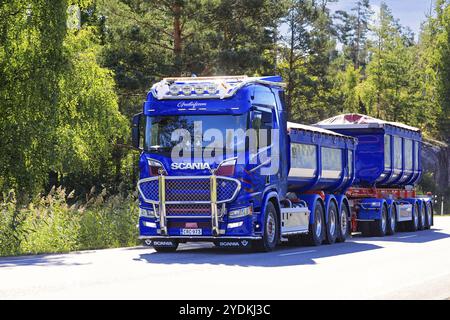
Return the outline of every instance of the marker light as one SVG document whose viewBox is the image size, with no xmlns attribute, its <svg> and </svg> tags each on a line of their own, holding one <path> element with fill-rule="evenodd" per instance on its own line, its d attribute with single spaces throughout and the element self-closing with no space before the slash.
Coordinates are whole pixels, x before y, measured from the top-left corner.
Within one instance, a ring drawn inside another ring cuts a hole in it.
<svg viewBox="0 0 450 320">
<path fill-rule="evenodd" d="M 192 91 L 192 87 L 189 85 L 184 85 L 183 87 L 182 85 L 182 90 L 183 94 L 187 96 L 191 95 Z"/>
<path fill-rule="evenodd" d="M 180 90 L 180 87 L 177 85 L 174 85 L 170 86 L 170 93 L 175 96 L 179 94 Z"/>
</svg>

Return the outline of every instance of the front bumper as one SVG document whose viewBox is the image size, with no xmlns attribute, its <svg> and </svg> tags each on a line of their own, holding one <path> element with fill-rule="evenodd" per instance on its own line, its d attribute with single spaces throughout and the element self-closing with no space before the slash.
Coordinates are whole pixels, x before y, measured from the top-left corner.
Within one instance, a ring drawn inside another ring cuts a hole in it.
<svg viewBox="0 0 450 320">
<path fill-rule="evenodd" d="M 159 234 L 163 236 L 167 236 L 171 235 L 169 223 L 168 219 L 208 219 L 211 221 L 210 230 L 204 235 L 220 236 L 222 231 L 220 226 L 226 203 L 232 202 L 236 197 L 239 192 L 241 185 L 239 181 L 235 179 L 227 177 L 217 176 L 212 172 L 211 176 L 165 176 L 162 172 L 159 176 L 142 179 L 138 182 L 138 188 L 142 201 L 152 206 L 159 223 Z M 202 214 L 194 214 L 199 211 Z M 222 210 L 218 209 L 221 204 Z"/>
</svg>

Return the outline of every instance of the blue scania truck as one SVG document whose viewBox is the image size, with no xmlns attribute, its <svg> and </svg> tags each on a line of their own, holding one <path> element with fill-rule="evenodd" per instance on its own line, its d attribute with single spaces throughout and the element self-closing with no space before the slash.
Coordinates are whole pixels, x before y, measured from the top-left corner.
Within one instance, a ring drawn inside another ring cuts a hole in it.
<svg viewBox="0 0 450 320">
<path fill-rule="evenodd" d="M 148 94 L 141 113 L 134 116 L 132 124 L 132 144 L 141 151 L 139 162 L 140 176 L 138 184 L 140 214 L 139 219 L 140 238 L 160 252 L 174 252 L 180 243 L 195 241 L 212 242 L 220 247 L 250 248 L 256 251 L 271 251 L 280 243 L 316 245 L 345 241 L 352 232 L 381 236 L 403 230 L 415 230 L 429 228 L 432 224 L 433 208 L 430 198 L 417 196 L 414 187 L 420 178 L 421 170 L 419 153 L 421 136 L 417 129 L 400 124 L 387 122 L 361 115 L 345 115 L 323 121 L 311 126 L 288 122 L 284 102 L 284 84 L 279 76 L 258 77 L 230 76 L 215 77 L 166 78 L 154 85 Z"/>
</svg>

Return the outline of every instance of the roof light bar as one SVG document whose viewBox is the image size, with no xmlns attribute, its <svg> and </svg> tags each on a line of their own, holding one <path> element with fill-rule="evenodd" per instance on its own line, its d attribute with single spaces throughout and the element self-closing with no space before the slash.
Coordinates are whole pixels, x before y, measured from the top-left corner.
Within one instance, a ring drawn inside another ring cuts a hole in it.
<svg viewBox="0 0 450 320">
<path fill-rule="evenodd" d="M 283 87 L 286 85 L 282 82 L 270 81 L 274 78 L 255 77 L 239 76 L 225 76 L 223 77 L 192 77 L 166 78 L 154 85 L 151 90 L 152 95 L 159 100 L 168 99 L 187 99 L 185 98 L 206 99 L 218 98 L 223 99 L 233 96 L 240 88 L 250 83 L 258 83 Z"/>
</svg>

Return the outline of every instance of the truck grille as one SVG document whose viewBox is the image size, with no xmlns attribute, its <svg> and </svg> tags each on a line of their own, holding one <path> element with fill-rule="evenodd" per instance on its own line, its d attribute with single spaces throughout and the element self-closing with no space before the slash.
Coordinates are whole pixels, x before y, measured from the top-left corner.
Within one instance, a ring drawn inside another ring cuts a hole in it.
<svg viewBox="0 0 450 320">
<path fill-rule="evenodd" d="M 208 217 L 211 215 L 211 204 L 167 204 L 166 207 L 166 213 L 168 217 L 181 216 L 194 216 L 199 217 L 203 216 Z"/>
<path fill-rule="evenodd" d="M 181 177 L 165 176 L 165 202 L 167 205 L 174 204 L 188 204 L 197 203 L 207 204 L 211 201 L 210 178 L 209 176 L 201 177 Z M 220 203 L 229 202 L 233 200 L 240 188 L 240 184 L 238 180 L 230 178 L 217 176 L 217 202 Z M 150 203 L 158 204 L 159 198 L 159 192 L 158 177 L 153 177 L 139 181 L 138 188 L 141 195 L 145 202 Z"/>
</svg>

